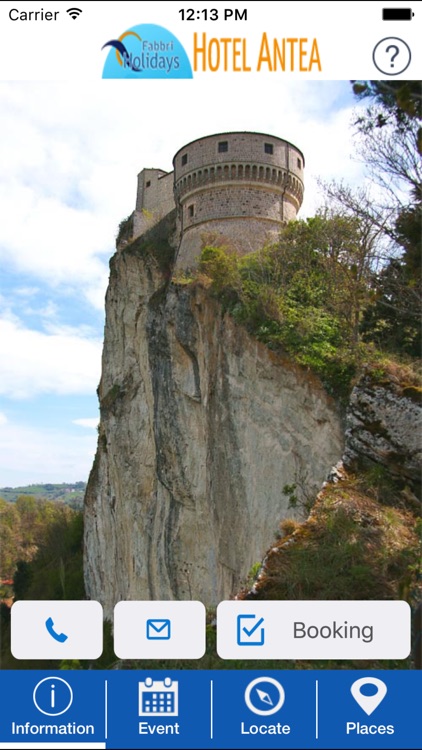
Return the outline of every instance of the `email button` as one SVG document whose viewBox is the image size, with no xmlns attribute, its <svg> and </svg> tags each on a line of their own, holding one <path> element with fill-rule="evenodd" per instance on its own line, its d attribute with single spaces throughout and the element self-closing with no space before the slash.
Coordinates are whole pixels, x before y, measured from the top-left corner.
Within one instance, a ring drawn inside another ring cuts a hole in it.
<svg viewBox="0 0 422 750">
<path fill-rule="evenodd" d="M 168 619 L 147 619 L 146 624 L 146 636 L 147 640 L 169 640 L 171 637 L 171 621 Z"/>
</svg>

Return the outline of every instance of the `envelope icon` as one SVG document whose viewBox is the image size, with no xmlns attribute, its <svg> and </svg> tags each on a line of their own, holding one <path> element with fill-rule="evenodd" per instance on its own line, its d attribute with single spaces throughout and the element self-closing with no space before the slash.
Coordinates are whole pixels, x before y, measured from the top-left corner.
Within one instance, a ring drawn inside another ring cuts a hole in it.
<svg viewBox="0 0 422 750">
<path fill-rule="evenodd" d="M 146 638 L 149 640 L 169 640 L 171 636 L 171 621 L 168 619 L 148 619 L 146 622 Z"/>
</svg>

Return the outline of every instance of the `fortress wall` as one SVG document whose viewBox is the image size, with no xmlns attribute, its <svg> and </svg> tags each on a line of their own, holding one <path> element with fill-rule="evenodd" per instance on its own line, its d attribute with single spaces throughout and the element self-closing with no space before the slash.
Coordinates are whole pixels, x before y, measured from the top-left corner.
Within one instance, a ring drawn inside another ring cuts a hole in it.
<svg viewBox="0 0 422 750">
<path fill-rule="evenodd" d="M 178 269 L 185 269 L 197 266 L 200 254 L 203 247 L 208 244 L 222 245 L 226 244 L 242 254 L 250 253 L 262 247 L 268 242 L 274 241 L 281 227 L 279 223 L 268 220 L 261 220 L 248 217 L 240 218 L 213 220 L 192 226 L 184 232 L 178 254 L 176 265 Z"/>
<path fill-rule="evenodd" d="M 138 183 L 136 207 L 133 218 L 133 239 L 141 235 L 155 224 L 167 214 L 174 210 L 175 206 L 173 188 L 174 172 L 168 173 L 162 170 L 156 169 L 143 169 L 138 176 Z"/>
<path fill-rule="evenodd" d="M 175 206 L 173 191 L 173 186 L 174 172 L 168 173 L 162 170 L 156 169 L 143 169 L 138 176 L 138 186 L 136 208 L 137 212 L 143 209 L 156 213 L 161 217 L 173 210 Z"/>
<path fill-rule="evenodd" d="M 250 183 L 246 185 L 233 184 L 221 185 L 193 193 L 185 198 L 183 202 L 183 231 L 196 224 L 214 219 L 233 217 L 257 217 L 279 222 L 284 221 L 283 210 L 283 192 Z"/>
</svg>

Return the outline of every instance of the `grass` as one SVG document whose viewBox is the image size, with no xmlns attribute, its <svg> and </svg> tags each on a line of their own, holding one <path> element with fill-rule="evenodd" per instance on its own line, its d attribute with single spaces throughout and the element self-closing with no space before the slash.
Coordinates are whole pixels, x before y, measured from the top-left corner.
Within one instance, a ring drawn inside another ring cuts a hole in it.
<svg viewBox="0 0 422 750">
<path fill-rule="evenodd" d="M 337 485 L 331 485 L 322 492 L 308 519 L 287 537 L 283 537 L 269 553 L 265 569 L 256 587 L 257 599 L 316 600 L 343 599 L 356 600 L 399 599 L 405 594 L 407 599 L 416 601 L 419 588 L 416 571 L 420 553 L 418 536 L 415 530 L 415 519 L 412 513 L 404 508 L 382 506 L 361 481 L 351 478 Z M 286 545 L 286 540 L 293 538 L 295 543 Z"/>
</svg>

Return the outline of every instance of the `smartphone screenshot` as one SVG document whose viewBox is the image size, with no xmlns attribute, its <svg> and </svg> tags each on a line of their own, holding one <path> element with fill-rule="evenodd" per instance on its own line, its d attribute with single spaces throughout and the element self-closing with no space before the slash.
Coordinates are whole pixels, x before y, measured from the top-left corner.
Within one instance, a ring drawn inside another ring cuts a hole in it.
<svg viewBox="0 0 422 750">
<path fill-rule="evenodd" d="M 421 2 L 77 2 L 1 3 L 0 91 L 0 748 L 323 748 L 419 748 L 422 653 L 421 504 L 422 409 L 421 311 L 422 127 Z"/>
</svg>

